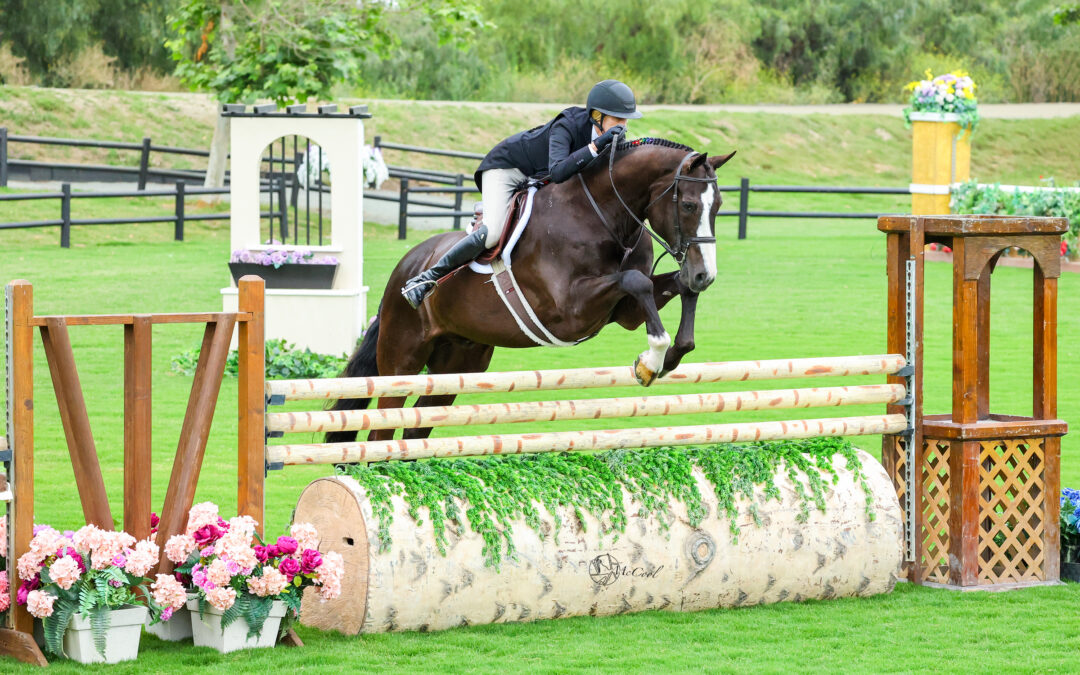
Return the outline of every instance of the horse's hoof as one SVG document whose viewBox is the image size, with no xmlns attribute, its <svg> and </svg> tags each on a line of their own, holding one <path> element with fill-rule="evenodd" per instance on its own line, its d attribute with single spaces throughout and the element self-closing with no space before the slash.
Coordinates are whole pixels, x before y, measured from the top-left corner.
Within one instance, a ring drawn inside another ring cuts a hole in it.
<svg viewBox="0 0 1080 675">
<path fill-rule="evenodd" d="M 633 370 L 635 378 L 640 385 L 647 387 L 651 385 L 657 378 L 657 373 L 649 369 L 644 363 L 641 354 L 635 360 Z"/>
</svg>

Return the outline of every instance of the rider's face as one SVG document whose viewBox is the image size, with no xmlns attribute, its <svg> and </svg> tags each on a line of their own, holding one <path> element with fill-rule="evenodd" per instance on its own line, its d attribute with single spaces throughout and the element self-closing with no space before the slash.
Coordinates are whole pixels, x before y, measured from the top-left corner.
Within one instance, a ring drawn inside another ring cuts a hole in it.
<svg viewBox="0 0 1080 675">
<path fill-rule="evenodd" d="M 608 115 L 604 115 L 602 122 L 602 132 L 605 132 L 612 127 L 618 125 L 622 125 L 623 127 L 628 129 L 628 121 L 629 120 Z"/>
</svg>

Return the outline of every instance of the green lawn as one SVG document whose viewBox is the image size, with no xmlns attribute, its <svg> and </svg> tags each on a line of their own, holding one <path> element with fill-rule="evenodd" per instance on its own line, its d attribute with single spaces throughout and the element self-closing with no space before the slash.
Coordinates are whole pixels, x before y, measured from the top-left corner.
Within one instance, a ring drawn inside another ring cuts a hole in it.
<svg viewBox="0 0 1080 675">
<path fill-rule="evenodd" d="M 1002 593 L 953 593 L 901 585 L 891 596 L 685 614 L 659 613 L 458 629 L 440 633 L 349 637 L 300 628 L 306 649 L 239 653 L 224 657 L 210 651 L 166 644 L 145 635 L 140 660 L 110 672 L 248 672 L 277 669 L 478 672 L 830 670 L 885 671 L 1071 671 L 1080 645 L 1080 621 L 1075 618 L 1080 585 Z M 696 361 L 880 353 L 885 351 L 884 238 L 870 221 L 751 220 L 749 241 L 734 240 L 734 218 L 720 219 L 719 278 L 699 303 Z M 183 243 L 172 242 L 170 225 L 75 229 L 73 249 L 59 249 L 57 230 L 0 232 L 2 281 L 23 277 L 35 283 L 36 314 L 218 310 L 222 304 L 218 290 L 227 283 L 228 226 L 200 224 Z M 122 512 L 122 331 L 117 327 L 72 328 L 71 336 L 114 514 Z M 992 408 L 997 413 L 1031 414 L 1031 271 L 1002 267 L 994 276 L 992 330 Z M 35 346 L 37 521 L 63 527 L 80 525 L 81 513 L 45 360 Z M 158 326 L 154 332 L 154 499 L 162 500 L 192 379 L 169 372 L 170 357 L 195 345 L 201 334 L 200 326 Z M 950 400 L 951 271 L 945 264 L 927 265 L 926 411 L 945 412 Z M 627 364 L 646 346 L 644 332 L 629 333 L 613 326 L 596 339 L 567 350 L 500 350 L 491 367 L 498 370 Z M 236 382 L 224 381 L 197 498 L 218 501 L 229 513 L 235 500 Z M 1080 276 L 1066 273 L 1059 284 L 1060 416 L 1071 423 L 1080 418 L 1080 313 L 1075 312 Z M 267 480 L 267 531 L 278 532 L 286 525 L 301 488 L 329 468 L 307 467 L 272 473 Z M 425 233 L 398 243 L 391 228 L 367 227 L 365 281 L 379 294 L 394 262 Z M 1063 442 L 1063 485 L 1080 485 L 1080 436 L 1070 435 Z M 859 197 L 823 202 L 813 208 L 869 208 Z M 753 413 L 757 420 L 821 415 L 821 411 Z M 757 208 L 795 208 L 805 201 L 790 196 Z M 662 313 L 671 331 L 678 318 L 677 302 Z M 856 439 L 876 455 L 877 438 Z M 649 424 L 648 420 L 606 421 L 602 425 Z M 673 422 L 704 422 L 707 416 L 686 416 Z M 2 662 L 3 671 L 22 672 L 14 663 Z M 786 381 L 777 387 L 811 385 Z M 725 414 L 724 421 L 748 417 Z M 63 673 L 75 667 L 57 663 Z M 612 395 L 596 390 L 581 395 Z"/>
</svg>

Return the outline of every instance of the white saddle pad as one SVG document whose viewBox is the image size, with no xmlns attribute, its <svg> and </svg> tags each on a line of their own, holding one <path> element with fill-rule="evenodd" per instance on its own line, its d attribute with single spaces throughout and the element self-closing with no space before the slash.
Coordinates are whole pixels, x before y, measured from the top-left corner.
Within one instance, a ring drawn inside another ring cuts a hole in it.
<svg viewBox="0 0 1080 675">
<path fill-rule="evenodd" d="M 527 198 L 521 215 L 510 237 L 500 255 L 501 260 L 507 268 L 511 267 L 511 255 L 514 248 L 529 221 L 533 204 L 533 197 L 538 188 L 533 187 L 529 188 Z M 491 264 L 482 264 L 474 261 L 468 266 L 472 271 L 481 274 L 494 274 Z"/>
</svg>

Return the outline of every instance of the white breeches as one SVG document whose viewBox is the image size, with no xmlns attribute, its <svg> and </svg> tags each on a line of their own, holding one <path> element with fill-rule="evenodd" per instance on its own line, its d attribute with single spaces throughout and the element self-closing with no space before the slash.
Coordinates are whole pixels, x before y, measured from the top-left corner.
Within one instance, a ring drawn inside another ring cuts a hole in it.
<svg viewBox="0 0 1080 675">
<path fill-rule="evenodd" d="M 492 248 L 497 244 L 502 234 L 513 194 L 516 187 L 526 179 L 525 173 L 517 169 L 490 169 L 482 173 L 482 184 L 483 222 L 487 227 L 486 248 Z"/>
</svg>

